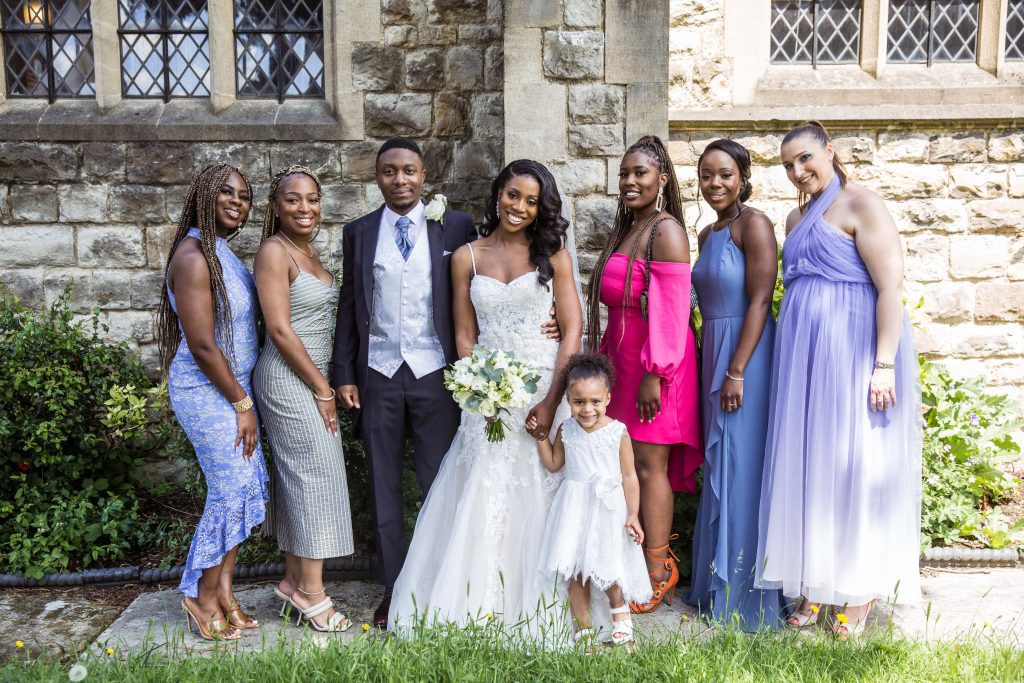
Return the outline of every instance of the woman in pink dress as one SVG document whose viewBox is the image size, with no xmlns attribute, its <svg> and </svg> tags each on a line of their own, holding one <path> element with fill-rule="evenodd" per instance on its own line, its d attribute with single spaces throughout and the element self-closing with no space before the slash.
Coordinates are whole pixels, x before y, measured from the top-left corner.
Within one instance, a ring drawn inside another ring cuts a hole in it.
<svg viewBox="0 0 1024 683">
<path fill-rule="evenodd" d="M 671 159 L 659 137 L 644 136 L 625 152 L 619 171 L 619 204 L 612 233 L 595 267 L 589 286 L 588 345 L 593 349 L 600 337 L 600 351 L 610 355 L 618 380 L 607 414 L 626 424 L 632 440 L 640 486 L 640 512 L 646 536 L 645 549 L 654 597 L 649 602 L 632 605 L 634 613 L 652 612 L 664 600 L 671 605 L 679 575 L 670 547 L 674 491 L 695 492 L 695 474 L 702 461 L 695 334 L 690 327 L 690 260 L 688 240 L 683 227 L 681 199 Z M 600 304 L 608 306 L 608 324 L 602 337 L 600 330 Z"/>
</svg>

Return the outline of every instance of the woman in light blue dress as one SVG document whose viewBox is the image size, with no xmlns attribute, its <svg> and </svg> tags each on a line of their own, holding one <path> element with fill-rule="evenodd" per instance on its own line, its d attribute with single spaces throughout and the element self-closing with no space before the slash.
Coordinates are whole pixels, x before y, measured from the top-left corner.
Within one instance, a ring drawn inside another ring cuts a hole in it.
<svg viewBox="0 0 1024 683">
<path fill-rule="evenodd" d="M 186 595 L 182 603 L 190 630 L 194 622 L 204 639 L 238 639 L 241 629 L 257 628 L 260 624 L 243 612 L 233 597 L 232 575 L 239 544 L 264 520 L 268 477 L 259 440 L 259 428 L 252 398 L 251 374 L 258 356 L 257 318 L 258 304 L 252 275 L 230 249 L 226 240 L 243 226 L 251 204 L 250 184 L 238 170 L 224 164 L 211 164 L 198 173 L 191 184 L 168 259 L 165 289 L 159 313 L 159 339 L 162 364 L 167 372 L 171 404 L 196 453 L 207 483 L 207 501 L 191 545 L 179 589 Z"/>
<path fill-rule="evenodd" d="M 782 625 L 783 599 L 779 590 L 759 590 L 753 587 L 758 536 L 758 515 L 769 407 L 769 394 L 775 323 L 770 311 L 777 270 L 777 245 L 770 220 L 763 213 L 744 204 L 751 194 L 749 153 L 743 146 L 728 140 L 717 140 L 706 147 L 698 162 L 701 194 L 719 217 L 699 235 L 700 251 L 692 275 L 703 319 L 701 397 L 705 451 L 703 485 L 694 538 L 692 583 L 686 599 L 712 623 L 734 625 L 748 632 Z"/>
</svg>

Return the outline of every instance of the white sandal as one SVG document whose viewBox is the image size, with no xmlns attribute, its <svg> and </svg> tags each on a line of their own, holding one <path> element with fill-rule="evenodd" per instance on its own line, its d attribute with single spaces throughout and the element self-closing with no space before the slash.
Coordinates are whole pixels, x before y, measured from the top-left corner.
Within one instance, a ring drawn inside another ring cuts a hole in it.
<svg viewBox="0 0 1024 683">
<path fill-rule="evenodd" d="M 611 638 L 613 645 L 622 646 L 634 642 L 633 625 L 630 615 L 625 620 L 615 621 L 613 615 Z M 623 604 L 621 607 L 610 608 L 610 614 L 614 615 L 619 614 L 630 614 L 630 608 L 628 604 Z"/>
<path fill-rule="evenodd" d="M 286 594 L 277 587 L 273 588 L 274 595 L 282 601 L 282 605 L 278 616 L 284 617 L 287 609 L 292 602 L 290 596 Z"/>
<path fill-rule="evenodd" d="M 352 622 L 344 615 L 338 612 L 333 613 L 327 620 L 326 625 L 321 626 L 313 618 L 327 611 L 334 606 L 332 599 L 328 598 L 307 609 L 303 609 L 292 600 L 288 601 L 300 612 L 295 625 L 300 626 L 304 620 L 318 632 L 344 632 L 352 626 Z"/>
</svg>

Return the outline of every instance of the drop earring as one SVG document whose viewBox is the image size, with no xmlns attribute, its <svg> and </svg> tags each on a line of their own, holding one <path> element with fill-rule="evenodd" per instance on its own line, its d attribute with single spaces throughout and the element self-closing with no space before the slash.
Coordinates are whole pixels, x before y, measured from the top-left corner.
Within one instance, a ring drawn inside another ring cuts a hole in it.
<svg viewBox="0 0 1024 683">
<path fill-rule="evenodd" d="M 657 212 L 663 211 L 665 206 L 664 193 L 664 187 L 659 192 L 655 202 L 655 208 Z"/>
</svg>

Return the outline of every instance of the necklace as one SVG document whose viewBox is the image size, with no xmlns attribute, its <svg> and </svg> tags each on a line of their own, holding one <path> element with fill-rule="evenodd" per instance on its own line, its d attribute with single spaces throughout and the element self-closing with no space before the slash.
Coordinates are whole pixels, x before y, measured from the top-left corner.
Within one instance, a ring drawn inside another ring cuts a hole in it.
<svg viewBox="0 0 1024 683">
<path fill-rule="evenodd" d="M 289 238 L 284 233 L 280 231 L 276 234 L 282 237 L 297 250 L 301 253 L 305 253 L 306 256 L 310 258 L 315 258 L 315 254 L 310 246 L 307 243 L 307 249 L 305 252 Z"/>
</svg>

